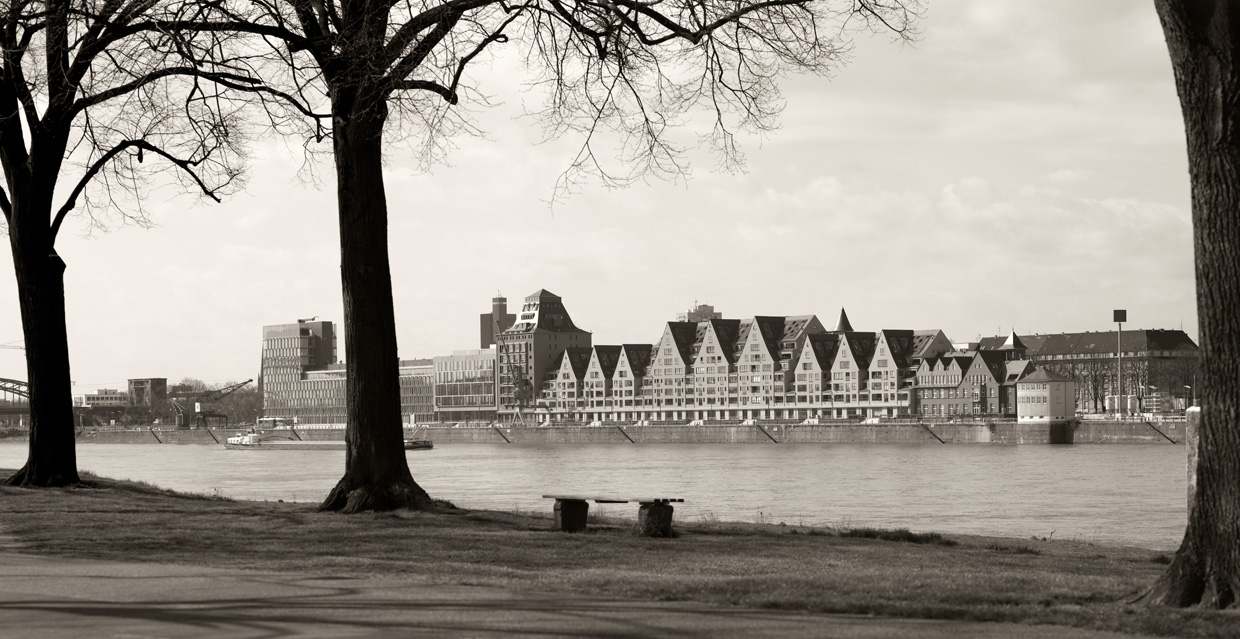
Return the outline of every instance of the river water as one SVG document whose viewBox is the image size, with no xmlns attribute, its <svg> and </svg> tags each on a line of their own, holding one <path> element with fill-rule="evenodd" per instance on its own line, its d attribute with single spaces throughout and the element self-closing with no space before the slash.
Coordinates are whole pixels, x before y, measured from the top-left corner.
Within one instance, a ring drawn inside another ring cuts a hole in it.
<svg viewBox="0 0 1240 639">
<path fill-rule="evenodd" d="M 678 521 L 721 520 L 809 525 L 906 527 L 914 530 L 985 534 L 1026 538 L 1034 535 L 1167 550 L 1179 545 L 1186 519 L 1185 448 L 1172 445 L 1075 445 L 805 444 L 783 445 L 705 444 L 442 444 L 432 450 L 407 452 L 414 478 L 432 495 L 468 508 L 551 511 L 551 501 L 539 498 L 545 493 L 685 497 L 675 508 Z M 229 451 L 218 445 L 86 445 L 77 447 L 80 468 L 104 476 L 145 481 L 176 490 L 261 500 L 314 501 L 321 500 L 343 472 L 344 451 Z M 26 444 L 0 443 L 0 467 L 17 468 L 25 461 Z M 630 504 L 592 506 L 610 515 L 635 516 L 636 507 Z"/>
</svg>

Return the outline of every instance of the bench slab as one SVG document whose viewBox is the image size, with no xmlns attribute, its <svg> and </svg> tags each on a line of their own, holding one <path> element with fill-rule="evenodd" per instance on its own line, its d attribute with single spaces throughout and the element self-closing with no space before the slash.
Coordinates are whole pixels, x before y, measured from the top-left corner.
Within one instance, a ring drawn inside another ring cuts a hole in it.
<svg viewBox="0 0 1240 639">
<path fill-rule="evenodd" d="M 655 497 L 605 497 L 573 495 L 543 495 L 542 498 L 555 499 L 558 501 L 593 501 L 596 503 L 622 503 L 635 502 L 641 504 L 657 504 L 682 503 L 686 500 L 679 498 Z"/>
</svg>

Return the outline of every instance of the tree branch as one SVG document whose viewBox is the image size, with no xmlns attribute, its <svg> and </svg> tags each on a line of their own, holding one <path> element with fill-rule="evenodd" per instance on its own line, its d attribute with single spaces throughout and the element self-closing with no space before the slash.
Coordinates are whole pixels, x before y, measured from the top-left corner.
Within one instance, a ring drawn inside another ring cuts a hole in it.
<svg viewBox="0 0 1240 639">
<path fill-rule="evenodd" d="M 114 146 L 92 163 L 86 173 L 80 178 L 64 204 L 57 211 L 51 227 L 50 242 L 54 243 L 64 219 L 76 206 L 78 198 L 95 176 L 118 155 L 130 148 L 137 148 L 141 159 L 143 151 L 148 151 L 164 158 L 190 176 L 205 195 L 217 202 L 221 202 L 214 190 L 204 182 L 194 169 L 201 162 L 177 158 L 159 147 L 144 140 L 131 140 L 121 142 Z"/>
<path fill-rule="evenodd" d="M 163 78 L 174 76 L 183 76 L 200 78 L 215 82 L 230 82 L 236 85 L 259 85 L 262 81 L 255 78 L 229 73 L 205 72 L 197 67 L 167 67 L 152 72 L 131 82 L 119 85 L 96 94 L 78 99 L 72 104 L 69 113 L 75 115 L 95 105 L 126 94 Z"/>
<path fill-rule="evenodd" d="M 4 188 L 0 186 L 0 212 L 3 212 L 6 222 L 11 222 L 11 212 L 12 208 L 11 203 Z"/>
<path fill-rule="evenodd" d="M 405 80 L 395 79 L 396 90 L 412 90 L 417 89 L 426 90 L 439 94 L 450 104 L 454 105 L 458 104 L 459 98 L 457 91 L 460 80 L 467 65 L 490 44 L 495 42 L 506 43 L 509 39 L 503 32 L 511 23 L 523 13 L 526 8 L 532 7 L 531 3 L 511 9 L 512 14 L 492 33 L 479 43 L 471 52 L 461 59 L 454 74 L 451 84 L 447 88 L 433 81 L 415 80 Z"/>
<path fill-rule="evenodd" d="M 450 15 L 454 14 L 458 17 L 469 11 L 500 2 L 502 0 L 449 0 L 449 1 L 422 12 L 400 26 L 384 48 L 383 59 L 387 65 L 395 64 L 402 56 L 404 51 L 412 44 L 418 34 L 438 24 L 442 24 Z"/>
</svg>

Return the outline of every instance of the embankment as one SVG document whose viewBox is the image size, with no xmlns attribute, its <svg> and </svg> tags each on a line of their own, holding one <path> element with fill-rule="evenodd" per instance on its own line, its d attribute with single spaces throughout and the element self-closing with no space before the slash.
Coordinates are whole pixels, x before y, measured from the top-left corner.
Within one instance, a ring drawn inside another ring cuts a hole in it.
<svg viewBox="0 0 1240 639">
<path fill-rule="evenodd" d="M 437 444 L 474 443 L 635 443 L 930 443 L 959 444 L 982 443 L 1011 444 L 1126 443 L 1170 444 L 1183 442 L 1185 424 L 1166 422 L 1149 423 L 1138 421 L 1084 421 L 1077 425 L 1004 422 L 864 424 L 854 423 L 741 425 L 737 424 L 671 425 L 630 425 L 521 427 L 503 426 L 437 427 L 405 428 L 405 438 L 429 439 Z M 84 431 L 77 436 L 80 443 L 220 444 L 235 431 L 218 429 L 182 430 L 146 427 L 137 429 Z M 297 429 L 265 432 L 270 435 L 285 435 L 294 440 L 315 441 L 339 441 L 344 439 L 344 429 Z"/>
</svg>

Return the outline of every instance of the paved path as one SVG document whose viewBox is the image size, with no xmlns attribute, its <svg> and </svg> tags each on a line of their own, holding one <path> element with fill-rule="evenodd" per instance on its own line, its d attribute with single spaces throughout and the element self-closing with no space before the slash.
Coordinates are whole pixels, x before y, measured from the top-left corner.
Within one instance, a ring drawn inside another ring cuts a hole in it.
<svg viewBox="0 0 1240 639">
<path fill-rule="evenodd" d="M 694 604 L 558 596 L 485 587 L 431 585 L 415 578 L 381 577 L 364 578 L 206 568 L 181 565 L 87 560 L 29 555 L 0 543 L 0 638 L 141 638 L 424 637 L 631 637 L 714 638 L 718 637 L 859 638 L 895 637 L 957 639 L 980 637 L 1009 637 L 1017 639 L 1112 638 L 1122 635 L 1048 626 L 890 619 L 842 615 L 819 615 L 711 607 Z"/>
</svg>

